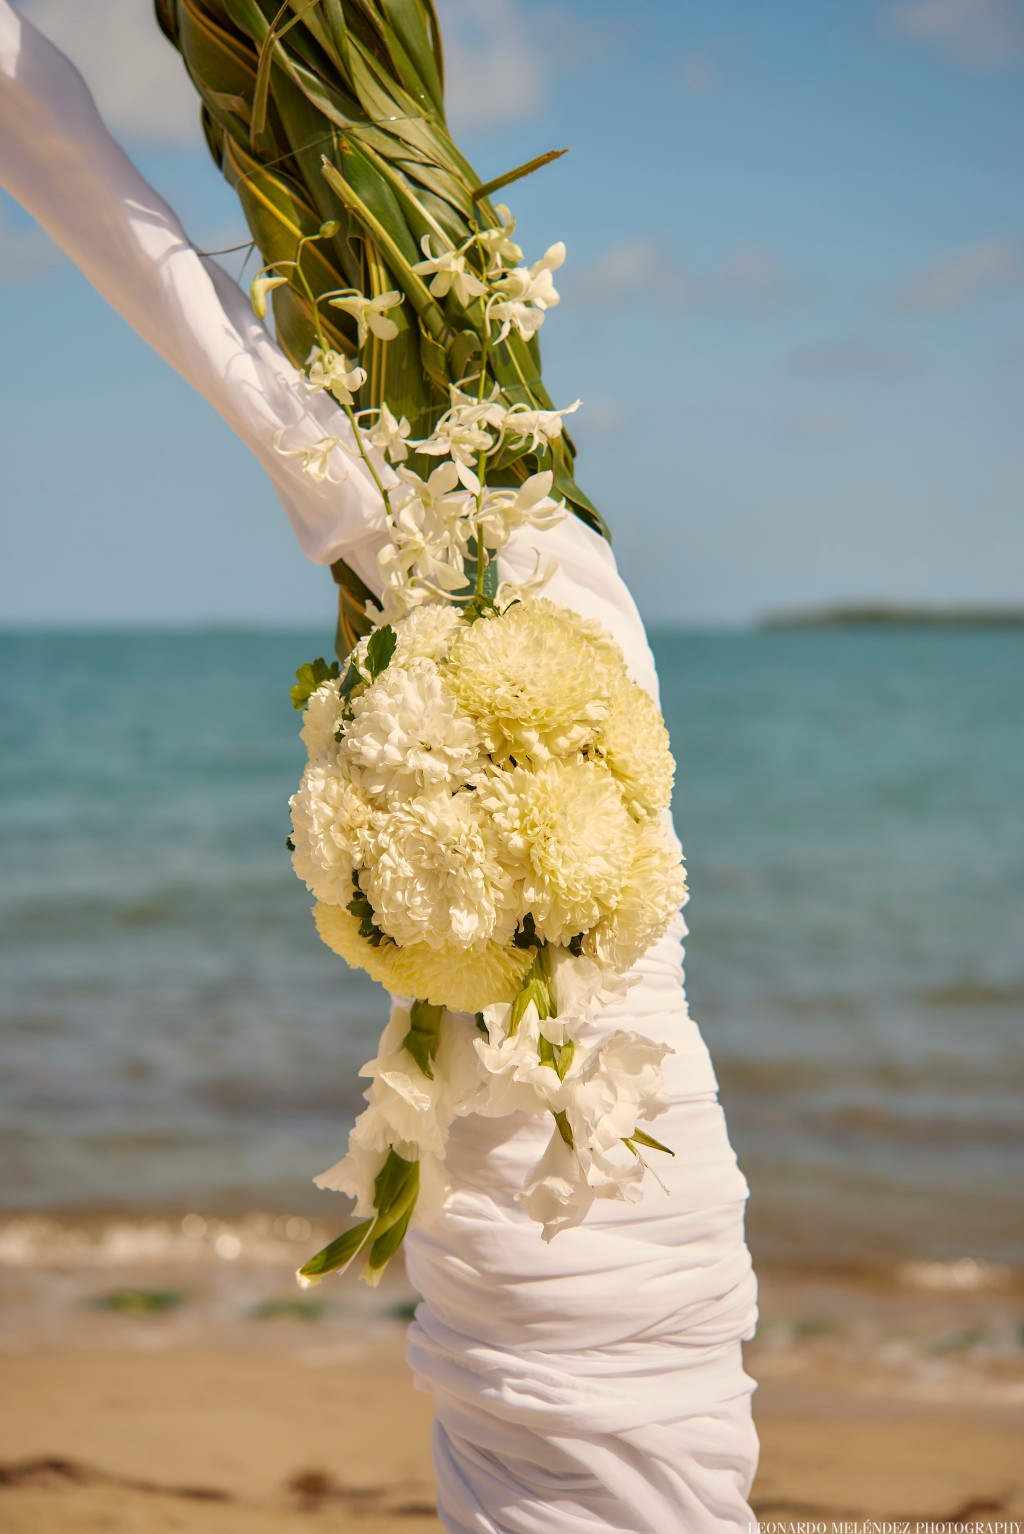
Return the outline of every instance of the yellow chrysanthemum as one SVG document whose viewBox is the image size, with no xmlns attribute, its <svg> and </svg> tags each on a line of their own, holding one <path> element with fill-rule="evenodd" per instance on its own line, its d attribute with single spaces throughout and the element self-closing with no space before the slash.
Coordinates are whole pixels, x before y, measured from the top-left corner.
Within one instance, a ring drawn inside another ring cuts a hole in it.
<svg viewBox="0 0 1024 1534">
<path fill-rule="evenodd" d="M 462 708 L 474 717 L 485 746 L 496 760 L 544 762 L 554 756 L 569 756 L 593 744 L 608 713 L 608 698 L 625 676 L 624 664 L 616 643 L 597 625 L 545 599 L 529 598 L 512 605 L 504 614 L 467 625 L 454 641 L 445 671 L 446 681 Z"/>
<path fill-rule="evenodd" d="M 669 736 L 657 705 L 647 691 L 631 681 L 623 679 L 612 696 L 608 716 L 602 724 L 596 750 L 621 786 L 627 802 L 635 813 L 653 815 L 667 808 L 671 799 L 676 764 L 669 748 Z"/>
<path fill-rule="evenodd" d="M 313 918 L 322 941 L 352 967 L 362 969 L 392 992 L 402 994 L 402 986 L 395 981 L 394 962 L 399 951 L 393 943 L 382 943 L 376 946 L 361 935 L 359 919 L 344 906 L 327 904 L 321 901 L 313 907 Z"/>
<path fill-rule="evenodd" d="M 495 1003 L 510 1003 L 516 996 L 532 960 L 532 952 L 487 941 L 471 949 L 444 948 L 434 949 L 421 942 L 402 948 L 388 942 L 375 946 L 361 935 L 359 920 L 344 907 L 320 903 L 314 907 L 313 915 L 321 940 L 351 966 L 362 969 L 394 994 L 416 998 L 448 1007 L 452 1011 L 475 1013 Z"/>
<path fill-rule="evenodd" d="M 603 916 L 584 940 L 584 952 L 604 966 L 623 972 L 631 968 L 664 933 L 687 896 L 686 880 L 677 842 L 661 821 L 647 821 L 634 825 L 633 860 L 613 910 Z"/>
<path fill-rule="evenodd" d="M 633 863 L 636 826 L 616 781 L 606 767 L 596 762 L 551 760 L 534 769 L 494 770 L 478 782 L 477 792 L 506 845 L 507 855 L 524 869 L 521 899 L 523 909 L 532 912 L 539 936 L 557 944 L 594 926 L 602 915 L 613 910 Z"/>
<path fill-rule="evenodd" d="M 494 1004 L 512 1002 L 520 989 L 533 957 L 532 952 L 489 941 L 470 949 L 446 948 L 435 949 L 421 942 L 393 951 L 393 988 L 402 994 L 446 1006 L 450 1011 L 474 1013 Z"/>
</svg>

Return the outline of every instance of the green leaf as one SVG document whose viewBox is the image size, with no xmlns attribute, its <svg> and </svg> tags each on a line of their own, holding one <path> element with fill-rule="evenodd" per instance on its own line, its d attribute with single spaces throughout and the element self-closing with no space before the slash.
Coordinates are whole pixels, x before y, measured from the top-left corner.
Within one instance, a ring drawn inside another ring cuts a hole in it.
<svg viewBox="0 0 1024 1534">
<path fill-rule="evenodd" d="M 486 563 L 483 575 L 483 596 L 486 600 L 486 605 L 493 606 L 499 583 L 497 556 L 495 552 L 485 550 Z M 460 599 L 476 592 L 477 576 L 477 553 L 475 539 L 470 539 L 464 565 L 467 578 L 467 584 L 454 594 Z"/>
<path fill-rule="evenodd" d="M 407 1160 L 392 1148 L 374 1184 L 374 1204 L 377 1211 L 377 1220 L 381 1229 L 386 1228 L 400 1209 L 412 1185 L 418 1190 L 419 1164 L 417 1160 Z"/>
<path fill-rule="evenodd" d="M 563 149 L 549 151 L 490 181 L 475 188 L 472 194 L 474 201 L 480 202 L 491 194 L 549 164 L 568 153 L 568 147 Z"/>
<path fill-rule="evenodd" d="M 674 1157 L 675 1152 L 637 1127 L 627 1139 L 627 1145 L 631 1140 L 648 1148 L 654 1149 Z"/>
<path fill-rule="evenodd" d="M 574 1140 L 571 1128 L 565 1110 L 560 1110 L 553 1115 L 560 1134 L 565 1144 L 572 1148 L 574 1145 Z"/>
<path fill-rule="evenodd" d="M 367 643 L 366 660 L 371 679 L 375 679 L 387 668 L 394 654 L 397 642 L 397 637 L 393 628 L 388 624 L 374 630 Z"/>
<path fill-rule="evenodd" d="M 367 1242 L 376 1223 L 374 1219 L 368 1219 L 359 1223 L 330 1243 L 302 1266 L 298 1271 L 300 1278 L 315 1282 L 332 1272 L 347 1267 Z"/>
<path fill-rule="evenodd" d="M 438 1048 L 443 1007 L 416 999 L 412 1004 L 410 1016 L 411 1026 L 403 1041 L 403 1047 L 411 1054 L 425 1076 L 433 1080 L 433 1063 Z"/>
<path fill-rule="evenodd" d="M 297 712 L 303 710 L 311 695 L 325 682 L 339 677 L 340 669 L 337 662 L 327 663 L 321 656 L 313 661 L 300 666 L 296 672 L 297 683 L 289 690 L 292 703 Z"/>
<path fill-rule="evenodd" d="M 407 1161 L 392 1149 L 384 1166 L 375 1183 L 375 1203 L 378 1209 L 368 1261 L 364 1276 L 372 1276 L 384 1268 L 404 1238 L 419 1192 L 419 1161 Z"/>
<path fill-rule="evenodd" d="M 357 871 L 353 871 L 352 878 L 354 893 L 346 907 L 360 922 L 360 936 L 376 947 L 380 946 L 385 939 L 385 934 L 374 920 L 374 908 L 360 888 Z"/>
<path fill-rule="evenodd" d="M 374 1273 L 383 1269 L 397 1250 L 405 1236 L 415 1204 L 415 1192 L 408 1206 L 402 1213 L 380 1236 L 375 1239 L 370 1249 L 367 1264 L 367 1272 Z"/>
<path fill-rule="evenodd" d="M 539 1018 L 543 1020 L 555 1014 L 547 978 L 542 958 L 542 948 L 538 948 L 531 966 L 527 973 L 523 986 L 512 1003 L 508 1032 L 510 1036 L 516 1032 L 525 1013 L 531 1002 L 536 1006 Z"/>
<path fill-rule="evenodd" d="M 556 1069 L 560 1080 L 564 1080 L 573 1062 L 575 1050 L 575 1043 L 570 1039 L 561 1046 L 556 1048 Z"/>
</svg>

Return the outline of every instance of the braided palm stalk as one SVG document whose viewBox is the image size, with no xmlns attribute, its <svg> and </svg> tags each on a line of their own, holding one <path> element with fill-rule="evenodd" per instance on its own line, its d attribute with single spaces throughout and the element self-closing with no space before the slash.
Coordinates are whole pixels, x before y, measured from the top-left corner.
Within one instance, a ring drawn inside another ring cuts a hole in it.
<svg viewBox="0 0 1024 1534">
<path fill-rule="evenodd" d="M 502 342 L 483 348 L 484 310 L 480 298 L 462 304 L 454 290 L 436 298 L 413 268 L 423 257 L 422 241 L 429 236 L 432 254 L 461 246 L 475 231 L 502 224 L 488 194 L 556 157 L 548 154 L 484 186 L 452 141 L 444 120 L 442 43 L 433 0 L 246 0 L 155 0 L 158 22 L 182 56 L 201 99 L 203 127 L 211 153 L 236 192 L 263 262 L 293 261 L 299 241 L 334 221 L 338 232 L 304 247 L 301 266 L 314 294 L 352 287 L 372 297 L 397 289 L 404 302 L 388 312 L 400 331 L 388 344 L 371 335 L 359 358 L 368 375 L 362 402 L 408 417 L 413 437 L 426 437 L 449 404 L 449 386 L 478 373 L 484 355 L 488 387 L 499 386 L 503 402 L 541 410 L 554 408 L 542 382 L 538 339 L 524 340 L 513 330 Z M 574 480 L 574 444 L 564 435 L 536 451 L 515 445 L 491 469 L 492 482 L 514 484 L 541 470 L 551 469 L 556 491 L 585 522 L 606 535 L 603 520 Z M 295 366 L 303 365 L 314 342 L 313 306 L 293 274 L 271 294 L 278 341 Z M 332 568 L 339 590 L 339 649 L 346 652 L 366 628 L 365 603 L 370 593 L 341 561 Z M 356 321 L 334 307 L 320 314 L 329 345 L 350 356 L 357 352 Z"/>
</svg>

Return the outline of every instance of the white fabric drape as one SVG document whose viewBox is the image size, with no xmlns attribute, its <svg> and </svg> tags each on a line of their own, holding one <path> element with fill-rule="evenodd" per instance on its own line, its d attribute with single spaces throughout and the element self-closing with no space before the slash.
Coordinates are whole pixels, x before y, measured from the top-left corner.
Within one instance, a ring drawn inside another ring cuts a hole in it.
<svg viewBox="0 0 1024 1534">
<path fill-rule="evenodd" d="M 754 1333 L 757 1293 L 742 1229 L 747 1188 L 730 1147 L 710 1059 L 684 1002 L 681 919 L 636 969 L 641 981 L 598 1021 L 601 1028 L 631 1027 L 673 1046 L 665 1068 L 674 1107 L 654 1127 L 676 1156 L 655 1158 L 666 1192 L 649 1179 L 640 1205 L 597 1203 L 584 1224 L 546 1243 L 513 1199 L 548 1138 L 548 1125 L 529 1117 L 456 1120 L 449 1143 L 456 1195 L 442 1218 L 406 1239 L 409 1272 L 423 1299 L 410 1332 L 409 1355 L 418 1380 L 436 1399 L 435 1454 L 441 1519 L 450 1534 L 700 1534 L 747 1527 L 752 1518 L 746 1499 L 758 1456 L 740 1344 Z M 339 483 L 316 483 L 273 449 L 273 433 L 285 426 L 289 446 L 330 434 L 349 440 L 348 422 L 324 395 L 309 395 L 239 290 L 214 262 L 197 255 L 176 219 L 107 134 L 83 81 L 64 57 L 0 0 L 0 180 L 65 249 L 101 294 L 219 412 L 262 463 L 277 490 L 305 555 L 324 565 L 342 556 L 372 588 L 385 524 L 377 490 L 359 460 L 337 453 Z M 503 557 L 503 573 L 514 580 L 530 574 L 538 547 L 559 561 L 550 596 L 602 622 L 620 641 L 635 679 L 656 695 L 657 679 L 642 624 L 606 543 L 570 515 L 553 531 L 518 534 Z"/>
</svg>

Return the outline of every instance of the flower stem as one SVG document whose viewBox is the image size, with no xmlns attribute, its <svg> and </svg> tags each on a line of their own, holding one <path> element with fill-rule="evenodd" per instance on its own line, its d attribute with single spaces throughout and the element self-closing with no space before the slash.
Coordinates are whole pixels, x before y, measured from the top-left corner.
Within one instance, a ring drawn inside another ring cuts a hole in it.
<svg viewBox="0 0 1024 1534">
<path fill-rule="evenodd" d="M 484 581 L 487 565 L 487 555 L 484 547 L 481 526 L 479 518 L 482 504 L 487 453 L 487 448 L 479 450 L 477 461 L 477 477 L 480 487 L 476 494 L 477 519 L 475 526 L 476 552 L 476 568 L 475 597 L 482 598 L 484 594 Z M 482 403 L 486 392 L 487 364 L 490 346 L 490 317 L 485 313 L 485 330 L 482 339 L 477 401 L 478 405 Z"/>
<path fill-rule="evenodd" d="M 363 434 L 354 411 L 350 405 L 344 405 L 343 409 L 352 427 L 359 453 L 374 481 L 380 493 L 385 509 L 386 514 L 390 517 L 391 509 L 387 493 L 364 442 Z"/>
</svg>

